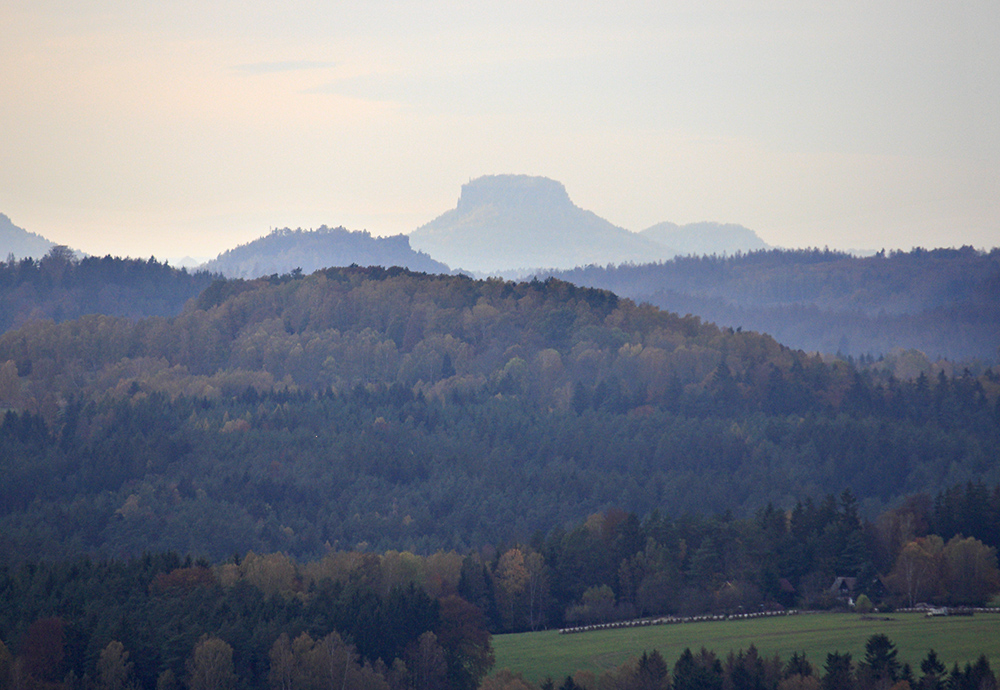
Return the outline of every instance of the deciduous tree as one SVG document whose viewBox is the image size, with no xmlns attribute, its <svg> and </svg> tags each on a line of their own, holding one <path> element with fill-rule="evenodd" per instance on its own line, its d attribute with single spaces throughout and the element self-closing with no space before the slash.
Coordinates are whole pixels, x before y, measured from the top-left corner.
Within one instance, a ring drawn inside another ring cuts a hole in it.
<svg viewBox="0 0 1000 690">
<path fill-rule="evenodd" d="M 101 653 L 97 665 L 97 686 L 99 690 L 125 690 L 131 687 L 133 680 L 133 670 L 134 664 L 128 660 L 130 654 L 124 648 L 123 644 L 116 640 L 112 640 Z"/>
<path fill-rule="evenodd" d="M 530 578 L 528 570 L 525 565 L 524 553 L 518 548 L 512 548 L 502 554 L 498 561 L 494 574 L 494 578 L 497 586 L 497 594 L 502 603 L 500 610 L 505 629 L 512 629 L 517 626 L 516 605 Z"/>
<path fill-rule="evenodd" d="M 937 535 L 931 535 L 925 538 L 919 538 L 908 543 L 901 550 L 892 571 L 887 579 L 890 589 L 905 600 L 911 608 L 915 603 L 929 599 L 937 595 L 941 586 L 943 541 Z"/>
<path fill-rule="evenodd" d="M 971 537 L 963 538 L 956 536 L 951 539 L 944 548 L 942 553 L 945 565 L 946 577 L 946 586 L 950 601 L 957 604 L 981 605 L 994 593 L 1000 589 L 1000 572 L 998 572 L 996 549 L 987 546 L 980 541 Z"/>
<path fill-rule="evenodd" d="M 233 659 L 233 648 L 221 638 L 204 635 L 196 645 L 187 663 L 188 683 L 189 690 L 231 690 L 235 687 L 237 678 L 234 670 Z"/>
</svg>

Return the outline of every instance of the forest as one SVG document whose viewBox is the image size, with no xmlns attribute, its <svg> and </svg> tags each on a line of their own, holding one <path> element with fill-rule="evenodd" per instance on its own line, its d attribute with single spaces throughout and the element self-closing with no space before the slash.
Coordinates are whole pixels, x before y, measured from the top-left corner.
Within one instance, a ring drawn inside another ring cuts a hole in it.
<svg viewBox="0 0 1000 690">
<path fill-rule="evenodd" d="M 423 589 L 380 576 L 378 558 L 361 554 L 332 557 L 300 571 L 282 556 L 248 556 L 212 569 L 206 562 L 164 553 L 123 561 L 94 561 L 84 558 L 57 564 L 30 564 L 14 571 L 0 570 L 0 626 L 7 640 L 16 639 L 16 656 L 0 641 L 0 687 L 81 688 L 96 687 L 195 688 L 206 690 L 236 686 L 234 667 L 240 669 L 240 687 L 289 687 L 276 677 L 291 664 L 308 667 L 315 686 L 361 688 L 475 688 L 492 663 L 490 639 L 479 610 L 452 593 L 433 598 Z M 119 685 L 107 685 L 107 675 L 116 675 Z"/>
<path fill-rule="evenodd" d="M 151 548 L 221 558 L 245 549 L 317 558 L 328 547 L 404 548 L 424 553 L 519 539 L 615 506 L 643 515 L 652 512 L 751 515 L 769 502 L 782 507 L 851 487 L 868 516 L 910 495 L 973 480 L 998 481 L 996 461 L 1000 439 L 1000 376 L 992 370 L 901 379 L 842 360 L 828 361 L 782 346 L 766 335 L 728 330 L 560 281 L 517 283 L 417 274 L 402 270 L 348 268 L 256 280 L 215 281 L 177 317 L 138 320 L 93 315 L 60 324 L 38 320 L 0 338 L 0 405 L 9 410 L 0 431 L 0 468 L 10 480 L 0 490 L 0 522 L 5 558 L 60 558 L 83 552 L 127 557 Z"/>
<path fill-rule="evenodd" d="M 91 687 L 101 663 L 128 667 L 141 688 L 195 687 L 202 659 L 228 659 L 250 675 L 225 680 L 243 687 L 302 687 L 273 673 L 279 666 L 306 675 L 334 668 L 358 688 L 477 687 L 490 664 L 489 634 L 652 615 L 844 605 L 833 579 L 851 578 L 850 599 L 890 608 L 921 602 L 981 606 L 1000 590 L 996 558 L 1000 527 L 1000 373 L 988 365 L 922 360 L 906 377 L 903 359 L 824 357 L 785 347 L 768 335 L 722 327 L 556 279 L 516 282 L 416 273 L 401 268 L 349 267 L 244 280 L 215 279 L 172 316 L 85 315 L 71 320 L 32 320 L 0 337 L 0 637 L 9 661 L 37 687 Z"/>
<path fill-rule="evenodd" d="M 109 256 L 76 258 L 72 250 L 58 245 L 39 259 L 28 258 L 16 259 L 11 255 L 6 262 L 0 261 L 0 333 L 40 320 L 67 321 L 91 314 L 102 314 L 133 318 L 152 316 L 173 316 L 180 312 L 186 302 L 208 287 L 214 276 L 206 272 L 189 273 L 152 259 L 123 259 Z"/>
<path fill-rule="evenodd" d="M 896 348 L 920 350 L 933 359 L 1000 361 L 1000 249 L 983 252 L 967 246 L 960 249 L 943 249 L 882 252 L 865 258 L 827 249 L 788 250 L 770 249 L 732 255 L 678 257 L 666 262 L 637 265 L 592 266 L 542 274 L 582 285 L 611 290 L 621 296 L 649 302 L 667 311 L 696 314 L 721 326 L 769 333 L 782 343 L 803 350 L 863 357 L 886 355 Z"/>
<path fill-rule="evenodd" d="M 871 523 L 860 518 L 851 492 L 798 504 L 787 514 L 768 506 L 751 519 L 685 517 L 674 521 L 654 513 L 643 520 L 617 509 L 595 514 L 568 530 L 558 528 L 524 542 L 470 552 L 440 551 L 424 556 L 405 551 L 330 550 L 320 559 L 301 563 L 283 553 L 234 555 L 216 564 L 166 551 L 127 559 L 77 558 L 0 566 L 0 687 L 85 688 L 239 688 L 344 687 L 400 690 L 442 688 L 530 689 L 536 687 L 508 670 L 484 680 L 493 663 L 490 634 L 663 615 L 705 613 L 734 614 L 796 606 L 819 609 L 848 607 L 845 595 L 829 585 L 834 573 L 857 578 L 851 594 L 860 613 L 913 605 L 915 594 L 929 604 L 979 605 L 1000 589 L 995 542 L 1000 533 L 1000 488 L 970 483 L 930 496 L 916 496 Z M 670 673 L 664 660 L 644 655 L 600 676 L 576 674 L 560 688 L 819 688 L 819 669 L 801 657 L 789 660 L 792 671 L 777 659 L 761 658 L 752 647 L 724 664 L 704 651 L 692 659 L 685 651 Z M 896 657 L 888 639 L 877 639 L 859 664 L 834 651 L 827 659 L 822 687 L 861 690 L 894 686 L 979 690 L 995 680 L 987 661 L 948 671 L 929 651 L 919 681 L 913 669 L 889 662 L 873 672 L 871 656 Z M 981 538 L 938 535 L 963 526 L 973 526 Z M 715 680 L 684 680 L 696 668 Z M 795 674 L 815 679 L 787 684 Z"/>
</svg>

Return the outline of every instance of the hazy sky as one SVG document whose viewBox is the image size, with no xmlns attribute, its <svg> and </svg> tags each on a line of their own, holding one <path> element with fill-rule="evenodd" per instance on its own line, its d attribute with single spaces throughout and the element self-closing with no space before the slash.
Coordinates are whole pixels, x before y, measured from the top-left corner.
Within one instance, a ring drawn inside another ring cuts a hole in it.
<svg viewBox="0 0 1000 690">
<path fill-rule="evenodd" d="M 91 253 L 166 257 L 209 256 L 267 233 L 270 227 L 342 226 L 384 234 L 408 232 L 454 206 L 462 184 L 483 174 L 520 173 L 561 180 L 575 203 L 633 231 L 667 220 L 680 223 L 710 220 L 745 224 L 773 245 L 863 248 L 1000 244 L 1000 4 L 997 0 L 718 2 L 505 1 L 489 2 L 186 0 L 3 0 L 0 11 L 0 209 L 17 225 Z"/>
</svg>

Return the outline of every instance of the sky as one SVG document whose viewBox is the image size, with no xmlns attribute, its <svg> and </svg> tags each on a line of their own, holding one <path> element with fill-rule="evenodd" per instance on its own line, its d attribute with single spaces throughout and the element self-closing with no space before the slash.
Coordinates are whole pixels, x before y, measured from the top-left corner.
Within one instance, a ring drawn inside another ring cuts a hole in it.
<svg viewBox="0 0 1000 690">
<path fill-rule="evenodd" d="M 740 222 L 775 246 L 863 249 L 957 246 L 1000 247 L 1000 3 L 995 0 L 742 1 L 705 0 L 686 2 L 371 0 L 344 3 L 333 0 L 160 0 L 3 0 L 0 11 L 0 209 L 17 225 L 91 254 L 165 258 L 208 257 L 282 227 L 341 226 L 383 235 L 409 232 L 455 206 L 462 184 L 481 175 L 511 173 L 547 176 L 563 183 L 574 203 L 632 231 L 661 222 Z"/>
</svg>

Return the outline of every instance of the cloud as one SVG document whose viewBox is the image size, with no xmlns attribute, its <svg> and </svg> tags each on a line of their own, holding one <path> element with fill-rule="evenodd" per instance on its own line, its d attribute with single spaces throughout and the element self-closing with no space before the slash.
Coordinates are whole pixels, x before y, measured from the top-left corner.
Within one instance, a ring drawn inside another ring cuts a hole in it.
<svg viewBox="0 0 1000 690">
<path fill-rule="evenodd" d="M 278 61 L 276 62 L 265 62 L 236 65 L 232 69 L 253 74 L 266 74 L 280 72 L 327 69 L 335 66 L 334 62 L 308 61 Z"/>
</svg>

